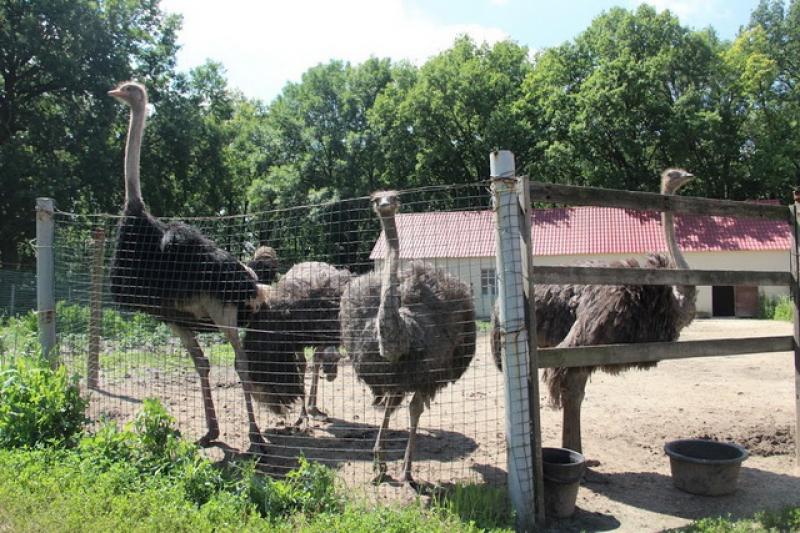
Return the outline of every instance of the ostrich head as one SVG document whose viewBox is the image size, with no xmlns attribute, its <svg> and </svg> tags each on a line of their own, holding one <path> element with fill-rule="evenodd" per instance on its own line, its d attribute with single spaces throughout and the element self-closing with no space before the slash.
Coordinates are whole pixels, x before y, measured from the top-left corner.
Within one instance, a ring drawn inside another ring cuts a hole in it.
<svg viewBox="0 0 800 533">
<path fill-rule="evenodd" d="M 683 169 L 675 168 L 669 168 L 661 173 L 661 190 L 662 194 L 675 194 L 678 189 L 693 179 L 694 175 Z"/>
<path fill-rule="evenodd" d="M 277 254 L 274 248 L 267 246 L 260 246 L 255 252 L 253 256 L 253 260 L 261 260 L 266 261 L 273 262 L 277 263 Z"/>
<path fill-rule="evenodd" d="M 399 208 L 400 204 L 397 191 L 379 191 L 371 194 L 371 200 L 373 204 L 373 208 L 378 215 L 383 218 L 394 216 Z"/>
<path fill-rule="evenodd" d="M 108 91 L 108 95 L 131 107 L 132 110 L 145 112 L 148 101 L 147 92 L 143 84 L 133 81 L 128 81 L 120 83 L 116 88 Z"/>
</svg>

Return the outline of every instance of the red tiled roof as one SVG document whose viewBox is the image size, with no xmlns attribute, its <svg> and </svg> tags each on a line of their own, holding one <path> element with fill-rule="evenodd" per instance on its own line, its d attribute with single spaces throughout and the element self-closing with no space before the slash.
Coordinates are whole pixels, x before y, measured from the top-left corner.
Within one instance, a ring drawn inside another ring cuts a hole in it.
<svg viewBox="0 0 800 533">
<path fill-rule="evenodd" d="M 581 255 L 662 252 L 666 251 L 659 212 L 597 207 L 574 207 L 534 210 L 532 233 L 535 255 Z M 447 212 L 397 214 L 397 222 L 400 239 L 401 257 L 407 259 L 475 257 L 493 256 L 495 247 L 494 214 L 490 211 Z M 778 221 L 695 215 L 676 215 L 676 234 L 682 251 L 745 251 L 788 250 L 790 246 L 789 224 Z M 385 241 L 382 233 L 369 258 L 374 259 L 384 257 Z"/>
</svg>

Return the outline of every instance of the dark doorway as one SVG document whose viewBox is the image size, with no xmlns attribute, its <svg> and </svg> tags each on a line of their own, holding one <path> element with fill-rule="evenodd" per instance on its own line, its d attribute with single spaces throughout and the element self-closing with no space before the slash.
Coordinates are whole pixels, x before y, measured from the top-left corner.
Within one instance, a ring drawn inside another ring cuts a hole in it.
<svg viewBox="0 0 800 533">
<path fill-rule="evenodd" d="M 712 286 L 712 312 L 713 316 L 726 317 L 730 317 L 735 316 L 735 292 L 733 286 Z"/>
</svg>

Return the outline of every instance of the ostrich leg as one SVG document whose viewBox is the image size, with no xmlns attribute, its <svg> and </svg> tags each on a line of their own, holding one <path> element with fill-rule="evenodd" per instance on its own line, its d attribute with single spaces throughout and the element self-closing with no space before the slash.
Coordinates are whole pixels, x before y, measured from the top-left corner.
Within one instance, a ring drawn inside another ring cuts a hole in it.
<svg viewBox="0 0 800 533">
<path fill-rule="evenodd" d="M 205 447 L 211 442 L 217 439 L 219 435 L 219 428 L 209 382 L 210 362 L 204 355 L 193 332 L 186 328 L 175 324 L 168 324 L 175 335 L 179 337 L 185 349 L 189 352 L 196 370 L 200 378 L 204 409 L 207 426 L 207 433 L 197 441 L 199 445 Z"/>
<path fill-rule="evenodd" d="M 247 355 L 243 348 L 237 326 L 237 308 L 233 306 L 221 306 L 208 306 L 207 311 L 212 320 L 224 334 L 233 348 L 235 355 L 235 369 L 241 381 L 244 394 L 249 426 L 249 438 L 251 445 L 251 451 L 258 451 L 258 447 L 266 445 L 256 422 L 252 400 L 253 389 L 248 374 Z"/>
<path fill-rule="evenodd" d="M 562 383 L 561 400 L 563 409 L 562 442 L 563 447 L 582 453 L 581 436 L 581 408 L 585 393 L 586 384 L 590 373 L 582 368 L 569 368 L 566 372 Z"/>
<path fill-rule="evenodd" d="M 373 479 L 373 483 L 379 484 L 385 479 L 387 466 L 383 454 L 385 447 L 385 436 L 391 416 L 403 399 L 403 395 L 387 395 L 385 398 L 385 408 L 383 421 L 379 429 L 375 444 L 373 449 L 374 459 L 374 467 L 377 472 L 377 476 Z"/>
<path fill-rule="evenodd" d="M 411 471 L 412 467 L 412 458 L 416 443 L 416 436 L 419 419 L 425 407 L 425 401 L 422 395 L 416 391 L 411 401 L 409 407 L 409 416 L 410 420 L 409 435 L 404 457 L 403 476 L 403 481 L 412 485 L 416 484 L 413 479 Z"/>
<path fill-rule="evenodd" d="M 311 379 L 311 383 L 309 391 L 308 406 L 308 414 L 312 419 L 324 421 L 327 420 L 327 414 L 318 409 L 317 404 L 318 387 L 320 370 L 322 365 L 321 359 L 316 350 L 315 351 L 312 359 L 311 370 L 312 374 Z"/>
</svg>

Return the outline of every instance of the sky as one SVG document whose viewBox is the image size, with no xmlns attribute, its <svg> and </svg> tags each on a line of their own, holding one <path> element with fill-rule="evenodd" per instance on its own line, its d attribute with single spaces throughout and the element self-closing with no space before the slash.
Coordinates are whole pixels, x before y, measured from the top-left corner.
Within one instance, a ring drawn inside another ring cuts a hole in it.
<svg viewBox="0 0 800 533">
<path fill-rule="evenodd" d="M 402 0 L 190 0 L 161 0 L 162 10 L 183 15 L 183 28 L 179 34 L 178 69 L 188 70 L 210 59 L 223 63 L 230 86 L 240 89 L 245 95 L 270 102 L 288 82 L 299 82 L 304 71 L 335 58 L 357 64 L 372 56 L 411 61 L 421 66 L 428 58 L 449 47 L 458 35 L 468 34 L 478 43 L 510 39 L 533 50 L 558 45 L 573 38 L 587 28 L 595 17 L 614 5 L 632 9 L 644 1 L 659 10 L 669 9 L 684 25 L 697 29 L 712 26 L 721 38 L 732 39 L 746 22 L 759 0 Z"/>
</svg>

